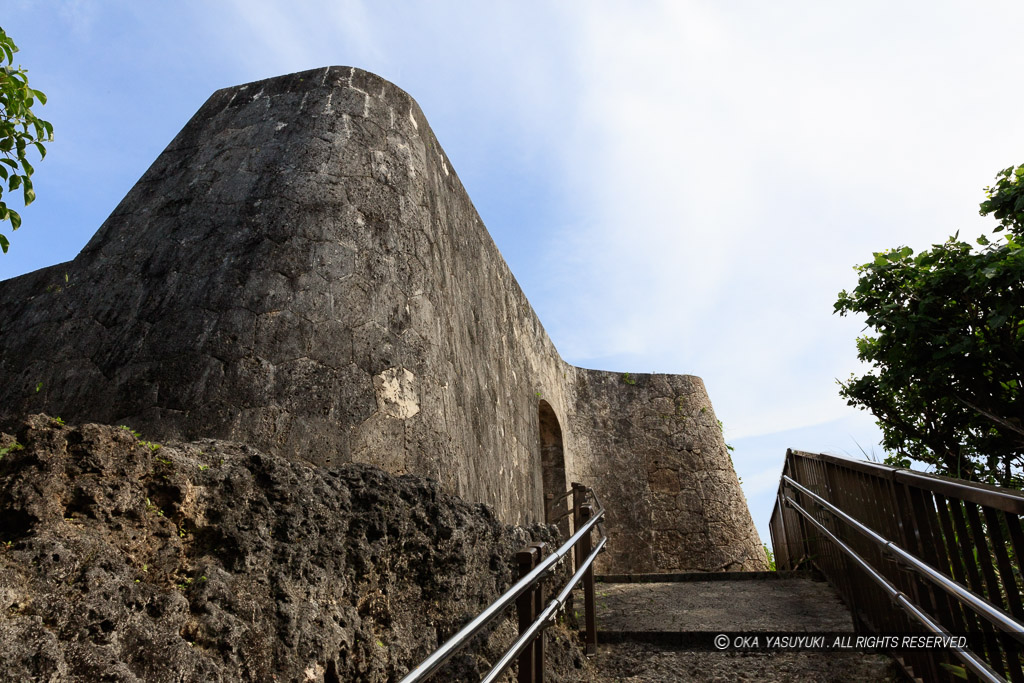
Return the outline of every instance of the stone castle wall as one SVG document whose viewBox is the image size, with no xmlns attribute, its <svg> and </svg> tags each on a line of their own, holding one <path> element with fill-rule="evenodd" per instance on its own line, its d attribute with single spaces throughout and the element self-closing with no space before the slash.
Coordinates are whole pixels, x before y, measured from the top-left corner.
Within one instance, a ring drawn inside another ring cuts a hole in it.
<svg viewBox="0 0 1024 683">
<path fill-rule="evenodd" d="M 580 477 L 594 487 L 608 511 L 609 551 L 604 567 L 623 573 L 658 571 L 713 571 L 762 569 L 764 555 L 708 395 L 701 378 L 683 375 L 614 373 L 591 370 L 577 370 L 570 430 L 585 455 L 577 457 Z"/>
<path fill-rule="evenodd" d="M 75 260 L 0 283 L 0 411 L 7 416 L 43 410 L 70 420 L 129 424 L 151 439 L 212 437 L 245 441 L 269 451 L 322 465 L 359 461 L 436 478 L 450 493 L 492 505 L 505 522 L 540 521 L 544 516 L 544 493 L 559 479 L 595 484 L 609 509 L 609 531 L 645 549 L 612 551 L 604 561 L 608 571 L 628 564 L 631 570 L 739 568 L 759 545 L 700 379 L 644 375 L 629 385 L 617 375 L 575 368 L 562 361 L 485 228 L 418 106 L 404 91 L 358 68 L 332 67 L 220 90 L 210 98 L 123 200 Z M 681 421 L 667 405 L 681 398 L 707 410 Z"/>
</svg>

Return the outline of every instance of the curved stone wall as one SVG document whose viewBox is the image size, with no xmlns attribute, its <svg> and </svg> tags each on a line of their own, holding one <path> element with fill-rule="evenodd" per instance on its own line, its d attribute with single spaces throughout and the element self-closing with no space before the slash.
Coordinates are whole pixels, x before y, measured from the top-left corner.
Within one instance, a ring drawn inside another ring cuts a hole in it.
<svg viewBox="0 0 1024 683">
<path fill-rule="evenodd" d="M 545 513 L 539 402 L 542 398 L 561 423 L 565 477 L 608 488 L 628 441 L 650 477 L 630 484 L 647 502 L 627 511 L 625 493 L 606 496 L 619 533 L 633 533 L 650 547 L 633 565 L 640 570 L 737 568 L 711 553 L 695 564 L 677 548 L 759 546 L 730 463 L 719 435 L 681 423 L 672 432 L 646 414 L 676 395 L 661 388 L 701 383 L 694 378 L 645 379 L 617 395 L 613 376 L 577 369 L 562 361 L 485 228 L 418 106 L 404 91 L 372 74 L 349 67 L 329 67 L 225 89 L 213 95 L 131 190 L 75 260 L 0 283 L 0 411 L 7 416 L 42 410 L 69 420 L 128 424 L 151 439 L 212 437 L 239 440 L 288 457 L 325 465 L 354 461 L 435 477 L 450 493 L 492 505 L 505 522 L 540 521 Z M 658 511 L 671 515 L 686 511 L 672 535 Z M 679 490 L 668 495 L 665 471 L 678 472 Z M 611 553 L 605 567 L 624 566 L 625 556 Z M 624 407 L 632 419 L 601 417 Z M 691 442 L 704 444 L 696 450 L 676 447 Z"/>
</svg>

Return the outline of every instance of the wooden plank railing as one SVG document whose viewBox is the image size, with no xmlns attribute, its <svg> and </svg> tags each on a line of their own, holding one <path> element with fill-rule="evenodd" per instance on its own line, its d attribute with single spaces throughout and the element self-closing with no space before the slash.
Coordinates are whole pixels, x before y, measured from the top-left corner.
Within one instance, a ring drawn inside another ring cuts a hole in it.
<svg viewBox="0 0 1024 683">
<path fill-rule="evenodd" d="M 1021 560 L 1024 544 L 1021 517 L 1024 513 L 1024 496 L 1021 492 L 845 458 L 789 450 L 769 528 L 779 570 L 811 566 L 821 571 L 850 607 L 857 630 L 873 633 L 970 634 L 971 648 L 946 651 L 911 650 L 893 653 L 910 675 L 930 681 L 952 680 L 1023 681 L 1024 631 Z"/>
</svg>

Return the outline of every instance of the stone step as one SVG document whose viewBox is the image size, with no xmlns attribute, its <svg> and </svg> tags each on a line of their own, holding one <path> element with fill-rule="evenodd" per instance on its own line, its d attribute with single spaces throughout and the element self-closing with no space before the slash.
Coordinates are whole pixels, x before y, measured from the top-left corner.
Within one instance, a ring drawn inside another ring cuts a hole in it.
<svg viewBox="0 0 1024 683">
<path fill-rule="evenodd" d="M 711 632 L 855 633 L 851 616 L 833 589 L 817 575 L 809 572 L 739 573 L 624 576 L 608 576 L 596 586 L 599 648 L 595 663 L 606 681 L 903 681 L 899 666 L 887 655 L 856 652 L 721 652 L 705 648 Z"/>
<path fill-rule="evenodd" d="M 608 632 L 776 631 L 797 632 L 853 632 L 853 625 L 849 612 L 832 587 L 818 576 L 809 572 L 788 572 L 774 577 L 772 572 L 742 573 L 722 573 L 730 579 L 707 579 L 707 574 L 671 575 L 676 580 L 658 581 L 658 575 L 644 575 L 645 580 L 626 583 L 601 582 L 596 587 L 600 630 Z"/>
</svg>

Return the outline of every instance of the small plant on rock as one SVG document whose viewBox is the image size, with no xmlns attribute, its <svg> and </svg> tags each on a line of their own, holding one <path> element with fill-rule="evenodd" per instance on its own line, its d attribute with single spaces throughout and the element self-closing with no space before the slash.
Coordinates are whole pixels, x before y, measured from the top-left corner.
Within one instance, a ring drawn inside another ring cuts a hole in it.
<svg viewBox="0 0 1024 683">
<path fill-rule="evenodd" d="M 161 444 L 154 442 L 142 440 L 141 435 L 138 431 L 132 429 L 125 425 L 120 425 L 120 428 L 126 431 L 138 440 L 140 444 L 154 452 L 162 448 Z M 170 465 L 172 463 L 168 460 L 164 464 Z"/>
<path fill-rule="evenodd" d="M 165 513 L 161 509 L 151 502 L 151 501 L 148 497 L 146 500 L 147 511 L 155 512 L 158 516 L 163 517 Z"/>
<path fill-rule="evenodd" d="M 16 451 L 21 450 L 25 447 L 15 440 L 11 445 L 4 447 L 0 447 L 0 460 L 9 453 Z"/>
</svg>

